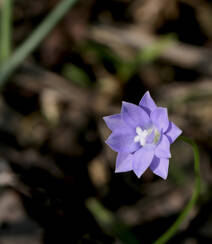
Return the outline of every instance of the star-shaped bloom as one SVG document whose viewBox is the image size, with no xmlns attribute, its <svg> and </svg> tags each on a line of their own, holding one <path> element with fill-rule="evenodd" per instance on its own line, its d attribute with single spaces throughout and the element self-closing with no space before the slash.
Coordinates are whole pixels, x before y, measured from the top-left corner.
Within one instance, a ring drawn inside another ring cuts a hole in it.
<svg viewBox="0 0 212 244">
<path fill-rule="evenodd" d="M 103 118 L 109 128 L 112 132 L 106 141 L 106 142 L 114 151 L 118 152 L 115 172 L 125 172 L 133 170 L 139 178 L 149 166 L 152 172 L 166 180 L 168 174 L 169 160 L 171 157 L 170 146 L 182 132 L 173 122 L 169 121 L 168 117 L 167 108 L 159 107 L 157 106 L 151 97 L 149 92 L 146 92 L 142 98 L 138 106 L 131 103 L 125 102 L 122 103 L 121 113 L 109 116 Z"/>
</svg>

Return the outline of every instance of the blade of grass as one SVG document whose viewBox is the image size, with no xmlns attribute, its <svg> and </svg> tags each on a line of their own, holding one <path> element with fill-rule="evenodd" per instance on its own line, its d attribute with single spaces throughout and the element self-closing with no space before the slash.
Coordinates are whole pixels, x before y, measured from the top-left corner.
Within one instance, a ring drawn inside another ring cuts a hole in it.
<svg viewBox="0 0 212 244">
<path fill-rule="evenodd" d="M 5 62 L 1 68 L 0 66 L 0 89 L 2 89 L 5 84 L 8 80 L 9 77 L 14 71 L 24 60 L 29 54 L 35 50 L 35 49 L 40 43 L 55 26 L 61 19 L 69 10 L 77 0 L 62 0 L 43 21 L 37 28 L 28 38 L 13 54 L 8 60 L 6 63 Z"/>
<path fill-rule="evenodd" d="M 11 53 L 11 42 L 12 18 L 12 14 L 13 0 L 4 0 L 2 3 L 0 13 L 0 65 L 4 63 L 9 57 Z"/>
</svg>

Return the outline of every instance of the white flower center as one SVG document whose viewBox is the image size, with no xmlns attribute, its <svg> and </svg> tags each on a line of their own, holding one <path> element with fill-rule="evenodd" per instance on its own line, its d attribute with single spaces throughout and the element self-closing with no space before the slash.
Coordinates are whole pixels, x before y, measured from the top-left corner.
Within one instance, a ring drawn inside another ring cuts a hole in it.
<svg viewBox="0 0 212 244">
<path fill-rule="evenodd" d="M 157 144 L 157 142 L 158 142 L 160 138 L 160 134 L 156 128 L 152 127 L 150 127 L 150 128 L 146 130 L 145 128 L 143 131 L 141 127 L 136 127 L 136 131 L 137 135 L 134 138 L 134 142 L 139 142 L 141 146 L 143 146 L 147 144 L 147 139 L 149 136 L 150 140 L 149 144 Z M 152 134 L 153 133 L 155 134 Z M 153 138 L 150 138 L 151 137 Z"/>
<path fill-rule="evenodd" d="M 134 141 L 137 142 L 139 142 L 141 146 L 144 146 L 146 142 L 146 138 L 148 134 L 148 131 L 146 130 L 142 130 L 140 127 L 136 127 L 136 131 L 137 135 L 134 137 Z"/>
</svg>

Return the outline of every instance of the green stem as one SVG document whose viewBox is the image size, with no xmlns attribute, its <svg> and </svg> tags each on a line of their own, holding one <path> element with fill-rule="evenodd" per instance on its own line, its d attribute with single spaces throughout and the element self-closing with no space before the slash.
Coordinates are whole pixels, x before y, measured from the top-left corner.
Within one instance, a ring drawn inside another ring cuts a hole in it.
<svg viewBox="0 0 212 244">
<path fill-rule="evenodd" d="M 6 82 L 9 77 L 14 71 L 24 60 L 40 43 L 54 27 L 60 20 L 69 10 L 77 0 L 62 0 L 44 20 L 37 28 L 28 38 L 13 54 L 8 60 L 0 69 L 0 90 Z"/>
<path fill-rule="evenodd" d="M 0 64 L 4 63 L 9 57 L 11 52 L 11 38 L 12 20 L 12 12 L 13 0 L 4 0 L 2 3 L 2 5 L 0 13 L 0 36 Z"/>
<path fill-rule="evenodd" d="M 180 139 L 187 143 L 191 145 L 193 150 L 194 156 L 194 162 L 195 182 L 195 188 L 193 192 L 192 196 L 190 200 L 186 206 L 176 220 L 166 232 L 153 243 L 154 244 L 161 244 L 166 243 L 169 239 L 173 237 L 173 236 L 177 231 L 182 222 L 183 222 L 188 215 L 190 211 L 196 202 L 200 193 L 200 186 L 201 180 L 200 175 L 199 156 L 199 152 L 198 147 L 196 143 L 190 139 L 183 136 L 180 136 L 179 139 Z"/>
</svg>

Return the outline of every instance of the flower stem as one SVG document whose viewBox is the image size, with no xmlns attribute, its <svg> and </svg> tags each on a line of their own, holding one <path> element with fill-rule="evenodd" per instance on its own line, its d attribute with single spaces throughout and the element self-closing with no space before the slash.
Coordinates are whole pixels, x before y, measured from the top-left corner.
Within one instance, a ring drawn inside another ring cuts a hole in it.
<svg viewBox="0 0 212 244">
<path fill-rule="evenodd" d="M 190 211 L 196 202 L 200 193 L 200 188 L 201 180 L 200 175 L 199 156 L 199 152 L 197 144 L 192 140 L 186 137 L 182 136 L 180 136 L 179 139 L 180 139 L 187 143 L 191 145 L 193 150 L 194 156 L 194 162 L 195 182 L 195 187 L 192 196 L 190 200 L 186 206 L 176 220 L 165 233 L 156 240 L 153 244 L 161 244 L 166 243 L 169 239 L 173 237 L 173 236 L 177 231 L 182 222 L 183 222 L 188 215 Z"/>
<path fill-rule="evenodd" d="M 53 10 L 44 20 L 26 40 L 13 54 L 0 68 L 0 91 L 7 81 L 9 77 L 14 71 L 24 60 L 29 54 L 35 50 L 35 49 L 40 43 L 55 26 L 68 11 L 73 5 L 77 0 L 61 0 L 58 4 Z"/>
</svg>

